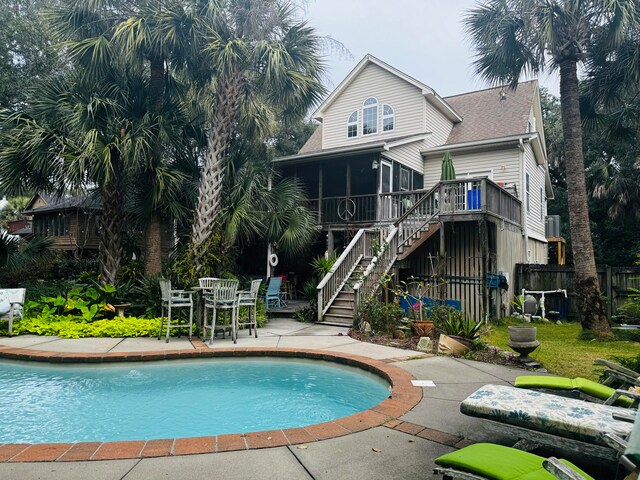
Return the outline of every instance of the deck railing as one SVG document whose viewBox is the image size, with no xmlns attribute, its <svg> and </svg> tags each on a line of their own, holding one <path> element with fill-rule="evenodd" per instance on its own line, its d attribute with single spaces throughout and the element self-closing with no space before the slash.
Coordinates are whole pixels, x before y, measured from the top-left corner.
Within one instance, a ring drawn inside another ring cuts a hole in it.
<svg viewBox="0 0 640 480">
<path fill-rule="evenodd" d="M 356 224 L 391 223 L 401 218 L 424 198 L 428 194 L 433 193 L 429 203 L 423 203 L 421 207 L 429 217 L 438 209 L 444 214 L 472 213 L 476 212 L 491 213 L 518 224 L 522 221 L 521 201 L 515 196 L 489 179 L 483 178 L 473 178 L 439 182 L 430 190 L 421 190 L 350 196 L 340 196 L 309 200 L 309 208 L 318 213 L 318 221 L 322 224 Z"/>
</svg>

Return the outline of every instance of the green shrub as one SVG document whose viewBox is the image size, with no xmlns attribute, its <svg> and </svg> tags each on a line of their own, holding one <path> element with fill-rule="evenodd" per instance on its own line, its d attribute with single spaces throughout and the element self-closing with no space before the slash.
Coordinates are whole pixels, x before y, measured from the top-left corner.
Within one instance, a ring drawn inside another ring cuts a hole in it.
<svg viewBox="0 0 640 480">
<path fill-rule="evenodd" d="M 46 336 L 56 336 L 66 338 L 109 337 L 113 338 L 124 337 L 138 337 L 157 336 L 160 323 L 160 319 L 152 319 L 129 317 L 97 320 L 88 324 L 82 317 L 66 316 L 45 317 L 39 316 L 20 320 L 14 323 L 13 330 L 13 335 L 30 334 Z M 3 331 L 0 327 L 0 334 L 8 334 L 5 326 Z"/>
<path fill-rule="evenodd" d="M 404 316 L 404 312 L 400 306 L 396 304 L 387 304 L 380 302 L 374 297 L 369 297 L 360 302 L 357 313 L 354 319 L 359 328 L 363 322 L 369 322 L 373 332 L 385 334 L 392 334 L 396 328 L 402 325 L 402 319 Z"/>
<path fill-rule="evenodd" d="M 301 322 L 311 323 L 317 320 L 317 308 L 311 305 L 309 305 L 297 310 L 294 314 L 295 319 Z"/>
<path fill-rule="evenodd" d="M 467 317 L 460 311 L 452 307 L 446 306 L 438 306 L 432 310 L 431 318 L 435 326 L 438 331 L 447 335 L 458 336 L 471 340 L 476 340 L 479 336 L 479 332 L 482 326 L 482 322 L 477 322 L 472 319 Z"/>
<path fill-rule="evenodd" d="M 108 284 L 102 285 L 97 285 L 93 286 L 76 285 L 71 288 L 66 295 L 60 294 L 54 297 L 42 297 L 38 300 L 32 300 L 25 303 L 25 312 L 28 314 L 38 314 L 45 318 L 51 318 L 55 316 L 65 315 L 80 316 L 86 321 L 93 321 L 107 316 L 107 312 L 113 312 L 113 308 L 109 305 L 113 300 L 116 290 L 114 286 Z"/>
<path fill-rule="evenodd" d="M 628 300 L 623 305 L 619 307 L 613 320 L 619 323 L 634 325 L 640 325 L 640 290 L 631 288 Z"/>
</svg>

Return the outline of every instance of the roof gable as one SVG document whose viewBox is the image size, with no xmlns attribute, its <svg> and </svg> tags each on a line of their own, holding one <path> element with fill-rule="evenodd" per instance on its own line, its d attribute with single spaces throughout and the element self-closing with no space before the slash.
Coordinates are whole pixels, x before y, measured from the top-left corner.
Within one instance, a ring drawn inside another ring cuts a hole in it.
<svg viewBox="0 0 640 480">
<path fill-rule="evenodd" d="M 328 97 L 322 103 L 313 114 L 312 117 L 316 119 L 321 120 L 326 109 L 340 96 L 368 65 L 374 64 L 417 88 L 421 91 L 423 96 L 448 118 L 455 122 L 463 120 L 455 110 L 442 99 L 432 88 L 395 68 L 371 55 L 367 54 Z"/>
</svg>

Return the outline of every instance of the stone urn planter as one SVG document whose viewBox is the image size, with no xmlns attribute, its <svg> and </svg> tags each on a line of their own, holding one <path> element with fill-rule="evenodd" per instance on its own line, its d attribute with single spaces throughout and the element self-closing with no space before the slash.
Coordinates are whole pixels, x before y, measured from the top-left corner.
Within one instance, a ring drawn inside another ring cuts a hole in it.
<svg viewBox="0 0 640 480">
<path fill-rule="evenodd" d="M 508 329 L 509 339 L 508 346 L 514 350 L 519 356 L 518 360 L 522 363 L 528 364 L 537 363 L 534 359 L 529 356 L 540 344 L 540 342 L 536 340 L 537 328 L 533 326 L 509 326 Z"/>
</svg>

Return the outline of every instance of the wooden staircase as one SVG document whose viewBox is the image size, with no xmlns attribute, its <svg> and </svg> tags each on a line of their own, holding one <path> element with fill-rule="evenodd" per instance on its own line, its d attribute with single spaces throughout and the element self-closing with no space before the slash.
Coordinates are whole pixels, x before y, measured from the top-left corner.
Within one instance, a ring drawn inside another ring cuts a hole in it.
<svg viewBox="0 0 640 480">
<path fill-rule="evenodd" d="M 337 260 L 330 272 L 324 277 L 318 286 L 318 323 L 345 326 L 352 326 L 355 311 L 361 298 L 374 294 L 379 287 L 380 281 L 390 270 L 396 261 L 405 259 L 421 245 L 439 231 L 437 187 L 435 187 L 417 201 L 415 205 L 411 208 L 386 231 L 381 227 L 377 229 L 359 230 L 345 250 Z M 381 246 L 374 251 L 375 239 Z"/>
</svg>

